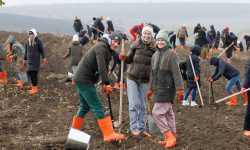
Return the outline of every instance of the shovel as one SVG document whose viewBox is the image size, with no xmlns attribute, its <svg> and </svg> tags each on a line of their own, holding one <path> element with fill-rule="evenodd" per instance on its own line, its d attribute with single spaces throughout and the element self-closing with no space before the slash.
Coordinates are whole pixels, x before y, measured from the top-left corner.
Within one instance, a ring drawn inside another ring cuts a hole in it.
<svg viewBox="0 0 250 150">
<path fill-rule="evenodd" d="M 160 135 L 161 133 L 157 125 L 153 116 L 152 115 L 151 106 L 150 102 L 151 104 L 151 100 L 147 100 L 148 102 L 147 108 L 148 110 L 148 116 L 147 114 L 148 123 L 149 133 L 153 134 L 154 135 Z"/>
</svg>

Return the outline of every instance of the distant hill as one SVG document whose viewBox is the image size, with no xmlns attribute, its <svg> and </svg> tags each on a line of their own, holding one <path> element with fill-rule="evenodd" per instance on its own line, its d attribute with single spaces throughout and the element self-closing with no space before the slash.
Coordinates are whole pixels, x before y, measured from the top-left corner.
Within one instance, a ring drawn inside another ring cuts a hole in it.
<svg viewBox="0 0 250 150">
<path fill-rule="evenodd" d="M 72 34 L 73 30 L 72 26 L 74 17 L 79 16 L 84 24 L 91 24 L 93 16 L 97 17 L 102 15 L 105 19 L 108 16 L 112 18 L 115 26 L 118 25 L 120 30 L 127 30 L 133 25 L 142 22 L 150 22 L 158 25 L 163 28 L 174 29 L 176 32 L 182 24 L 186 24 L 190 35 L 192 35 L 193 29 L 198 22 L 202 25 L 208 28 L 212 23 L 217 30 L 222 30 L 225 26 L 229 26 L 231 30 L 237 33 L 244 33 L 249 32 L 250 19 L 249 7 L 250 9 L 250 4 L 222 4 L 218 3 L 214 4 L 210 3 L 209 4 L 195 3 L 165 3 L 161 4 L 157 3 L 128 3 L 124 4 L 118 3 L 105 3 L 99 4 L 65 4 L 49 5 L 29 6 L 7 7 L 0 8 L 1 29 L 19 31 L 31 27 L 35 27 L 42 31 L 54 33 L 62 32 L 68 34 Z M 15 16 L 17 15 L 25 15 L 23 16 Z M 13 17 L 9 14 L 15 15 Z M 31 17 L 24 17 L 26 16 L 33 16 Z M 38 18 L 32 18 L 34 17 L 40 17 Z"/>
</svg>

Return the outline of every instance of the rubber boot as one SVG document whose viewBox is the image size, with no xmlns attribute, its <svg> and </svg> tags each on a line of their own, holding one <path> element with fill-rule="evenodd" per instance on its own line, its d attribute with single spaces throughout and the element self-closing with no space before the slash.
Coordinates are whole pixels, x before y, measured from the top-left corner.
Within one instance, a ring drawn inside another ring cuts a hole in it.
<svg viewBox="0 0 250 150">
<path fill-rule="evenodd" d="M 123 83 L 123 89 L 126 89 L 126 85 L 127 84 Z"/>
<path fill-rule="evenodd" d="M 74 116 L 73 118 L 72 127 L 78 130 L 81 130 L 84 120 L 84 119 L 80 117 Z"/>
<path fill-rule="evenodd" d="M 74 85 L 74 80 L 73 81 L 72 79 L 71 84 Z"/>
<path fill-rule="evenodd" d="M 250 137 L 250 131 L 246 131 L 245 129 L 244 134 L 245 136 Z"/>
<path fill-rule="evenodd" d="M 33 89 L 29 90 L 28 91 L 29 94 L 33 94 L 38 93 L 38 86 L 32 86 L 32 88 Z"/>
<path fill-rule="evenodd" d="M 238 97 L 234 96 L 232 97 L 231 97 L 229 102 L 226 102 L 226 105 L 231 106 L 236 106 L 237 104 L 236 100 L 237 98 Z"/>
<path fill-rule="evenodd" d="M 98 119 L 98 123 L 103 135 L 104 139 L 104 141 L 106 141 L 107 142 L 120 140 L 125 138 L 126 137 L 122 134 L 119 134 L 115 132 L 112 126 L 111 118 L 109 115 L 108 117 L 100 119 Z"/>
<path fill-rule="evenodd" d="M 3 80 L 3 72 L 0 72 L 0 84 Z"/>
<path fill-rule="evenodd" d="M 119 89 L 120 89 L 120 83 L 115 83 L 114 87 L 112 88 Z"/>
<path fill-rule="evenodd" d="M 8 72 L 4 71 L 2 73 L 1 71 L 1 76 L 2 80 L 1 78 L 0 83 L 7 83 L 7 73 Z"/>
<path fill-rule="evenodd" d="M 158 144 L 162 145 L 166 145 L 167 141 L 165 140 L 163 141 L 158 141 Z M 175 136 L 173 137 L 177 138 L 177 134 L 176 133 L 172 135 Z"/>
<path fill-rule="evenodd" d="M 172 131 L 168 131 L 167 133 L 166 131 L 166 143 L 165 148 L 172 148 L 176 146 L 176 139 L 171 132 Z"/>
<path fill-rule="evenodd" d="M 248 104 L 248 97 L 246 92 L 242 94 L 245 102 L 244 105 L 245 106 L 249 105 Z"/>
<path fill-rule="evenodd" d="M 23 87 L 23 82 L 21 80 L 17 80 L 17 84 L 14 84 L 19 87 Z"/>
</svg>

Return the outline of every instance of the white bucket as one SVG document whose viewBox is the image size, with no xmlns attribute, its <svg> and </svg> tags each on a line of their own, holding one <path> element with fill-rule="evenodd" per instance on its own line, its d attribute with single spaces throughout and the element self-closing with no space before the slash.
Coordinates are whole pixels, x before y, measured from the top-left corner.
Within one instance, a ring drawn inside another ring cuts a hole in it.
<svg viewBox="0 0 250 150">
<path fill-rule="evenodd" d="M 71 128 L 69 132 L 69 133 L 66 143 L 66 149 L 75 149 L 88 150 L 89 146 L 90 142 L 89 144 L 91 136 L 86 133 L 83 132 L 79 130 L 72 128 Z"/>
</svg>

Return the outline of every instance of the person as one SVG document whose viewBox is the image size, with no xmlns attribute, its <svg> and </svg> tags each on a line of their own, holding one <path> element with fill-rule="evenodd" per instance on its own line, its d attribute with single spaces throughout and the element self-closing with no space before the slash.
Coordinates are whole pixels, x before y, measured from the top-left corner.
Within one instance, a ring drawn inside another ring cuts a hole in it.
<svg viewBox="0 0 250 150">
<path fill-rule="evenodd" d="M 249 35 L 245 35 L 244 37 L 246 44 L 246 49 L 248 52 L 250 45 L 250 36 Z"/>
<path fill-rule="evenodd" d="M 201 47 L 197 45 L 196 45 L 192 47 L 191 48 L 191 58 L 195 72 L 196 76 L 194 75 L 193 70 L 191 64 L 190 58 L 188 57 L 185 64 L 186 66 L 187 83 L 187 87 L 184 98 L 182 105 L 187 106 L 185 105 L 189 105 L 189 103 L 188 98 L 191 91 L 192 91 L 192 100 L 190 106 L 197 106 L 196 100 L 195 102 L 197 88 L 196 81 L 198 81 L 200 86 L 200 65 L 199 67 L 200 59 L 199 57 L 201 52 Z"/>
<path fill-rule="evenodd" d="M 185 42 L 188 37 L 188 34 L 187 29 L 185 24 L 183 24 L 180 28 L 177 34 L 178 39 L 179 37 L 179 41 L 182 49 L 183 48 L 185 47 Z"/>
<path fill-rule="evenodd" d="M 233 94 L 232 87 L 234 85 L 236 85 L 238 91 L 241 91 L 242 85 L 241 87 L 240 77 L 240 73 L 239 71 L 234 65 L 227 62 L 222 59 L 215 57 L 211 57 L 210 60 L 210 65 L 212 65 L 216 66 L 215 72 L 214 73 L 208 80 L 208 81 L 213 82 L 219 79 L 222 75 L 227 79 L 228 79 L 228 84 L 227 82 L 226 89 L 227 93 L 231 95 Z M 230 101 L 226 102 L 226 105 L 231 106 L 236 106 L 237 104 L 237 100 L 236 102 L 237 97 L 235 96 L 234 96 L 230 98 Z M 245 101 L 245 106 L 247 103 L 247 98 L 244 94 L 243 97 Z"/>
<path fill-rule="evenodd" d="M 125 138 L 123 134 L 119 134 L 115 132 L 112 126 L 111 117 L 109 116 L 105 117 L 104 108 L 98 96 L 97 95 L 95 86 L 100 76 L 102 81 L 104 92 L 111 95 L 113 91 L 110 85 L 110 81 L 108 77 L 108 67 L 112 56 L 112 52 L 117 49 L 121 41 L 121 34 L 113 33 L 107 36 L 100 38 L 98 42 L 88 50 L 79 63 L 75 73 L 73 77 L 78 94 L 80 102 L 80 106 L 77 113 L 73 118 L 72 127 L 80 131 L 85 120 L 84 119 L 87 113 L 91 110 L 93 111 L 98 121 L 98 124 L 102 132 L 105 141 L 109 142 L 110 141 L 120 140 Z"/>
<path fill-rule="evenodd" d="M 80 19 L 76 16 L 75 15 L 75 19 L 74 22 L 73 27 L 76 33 L 79 34 L 82 29 L 83 31 L 83 27 Z"/>
<path fill-rule="evenodd" d="M 7 74 L 6 70 L 4 70 L 3 66 L 3 62 L 5 59 L 5 51 L 1 43 L 0 44 L 0 83 L 7 83 Z"/>
<path fill-rule="evenodd" d="M 245 68 L 245 80 L 243 85 L 241 91 L 243 95 L 247 95 L 244 97 L 247 97 L 248 102 L 249 101 L 250 95 L 250 91 L 245 92 L 246 89 L 250 88 L 250 56 L 247 60 L 247 62 Z M 244 131 L 244 135 L 248 137 L 250 137 L 250 106 L 247 102 L 247 110 L 245 114 L 244 127 L 243 126 Z"/>
<path fill-rule="evenodd" d="M 173 49 L 177 48 L 176 47 L 176 33 L 174 31 L 170 31 L 168 37 L 169 35 L 169 41 L 172 46 Z"/>
<path fill-rule="evenodd" d="M 152 112 L 154 118 L 158 127 L 165 137 L 165 141 L 160 141 L 159 144 L 164 144 L 166 148 L 170 148 L 175 147 L 176 143 L 176 130 L 175 115 L 172 106 L 172 102 L 173 104 L 176 95 L 178 101 L 182 101 L 183 97 L 183 91 L 184 87 L 182 78 L 181 73 L 179 67 L 179 58 L 177 53 L 173 50 L 169 44 L 168 30 L 160 30 L 156 37 L 156 46 L 157 50 L 152 57 L 151 63 L 150 78 L 150 86 L 147 92 L 147 99 L 149 100 L 152 94 L 154 97 L 154 101 L 155 103 Z"/>
<path fill-rule="evenodd" d="M 234 47 L 233 44 L 234 46 L 234 41 L 233 36 L 232 38 L 229 32 L 229 27 L 227 27 L 223 30 L 222 35 L 223 48 L 229 48 L 226 50 L 226 54 L 227 60 L 230 64 L 231 60 L 231 59 Z"/>
<path fill-rule="evenodd" d="M 215 44 L 215 48 L 218 49 L 220 44 L 220 39 L 221 35 L 220 37 L 220 31 L 217 31 L 216 35 Z"/>
<path fill-rule="evenodd" d="M 79 37 L 78 41 L 79 41 L 81 46 L 82 46 L 86 45 L 89 41 L 89 39 L 85 34 L 88 32 L 86 30 L 82 30 L 79 34 Z"/>
<path fill-rule="evenodd" d="M 129 65 L 127 72 L 127 91 L 129 103 L 130 130 L 134 136 L 144 135 L 148 137 L 152 137 L 146 130 L 146 93 L 149 87 L 150 69 L 151 58 L 156 50 L 155 46 L 155 42 L 153 38 L 153 29 L 149 26 L 145 26 L 142 30 L 142 36 L 135 41 L 131 46 L 127 56 L 122 52 L 119 57 L 122 61 L 126 61 Z"/>
<path fill-rule="evenodd" d="M 110 34 L 113 32 L 114 32 L 114 28 L 113 23 L 110 17 L 107 17 L 106 19 L 107 27 L 108 25 L 107 29 L 107 33 Z"/>
<path fill-rule="evenodd" d="M 85 53 L 85 52 L 84 48 L 80 45 L 79 38 L 77 34 L 73 35 L 73 38 L 71 44 L 70 42 L 70 46 L 67 52 L 63 57 L 66 58 L 71 57 L 70 62 L 70 68 L 72 69 L 72 73 L 74 74 L 76 70 L 76 68 L 82 57 Z M 71 80 L 72 76 L 69 72 L 68 74 L 68 79 L 66 80 Z M 72 84 L 74 84 L 74 82 L 72 79 Z"/>
<path fill-rule="evenodd" d="M 17 84 L 14 84 L 19 87 L 23 87 L 23 83 L 20 78 L 19 75 L 19 73 L 23 71 L 22 60 L 23 62 L 24 53 L 25 49 L 24 49 L 23 45 L 22 45 L 18 42 L 14 36 L 10 35 L 6 41 L 7 45 L 7 61 L 9 61 L 13 64 L 14 70 L 15 73 L 16 71 L 16 76 Z"/>
<path fill-rule="evenodd" d="M 194 34 L 198 33 L 198 32 L 201 28 L 200 22 L 199 24 L 198 22 L 194 29 Z"/>
<path fill-rule="evenodd" d="M 38 75 L 40 68 L 40 60 L 42 56 L 42 64 L 47 64 L 47 60 L 45 57 L 45 51 L 43 47 L 43 45 L 39 38 L 38 38 L 36 29 L 32 28 L 34 29 L 32 29 L 28 31 L 29 37 L 26 43 L 25 48 L 25 52 L 24 57 L 23 64 L 26 68 L 27 73 L 32 82 L 32 86 L 31 90 L 27 90 L 29 94 L 33 94 L 38 93 Z"/>
<path fill-rule="evenodd" d="M 141 37 L 141 33 L 144 26 L 144 24 L 142 23 L 138 25 L 134 25 L 130 30 L 130 34 L 132 35 L 133 39 L 133 41 L 136 41 L 137 37 Z"/>
<path fill-rule="evenodd" d="M 95 21 L 93 18 L 94 22 L 93 27 L 95 28 L 91 29 L 94 31 L 94 29 L 96 34 L 94 34 L 94 39 L 100 38 L 104 33 L 105 28 L 102 22 L 103 18 L 103 16 L 99 16 L 101 17 L 95 19 Z"/>
</svg>

